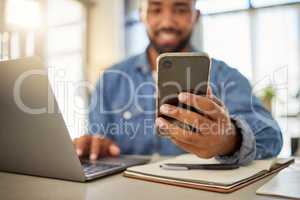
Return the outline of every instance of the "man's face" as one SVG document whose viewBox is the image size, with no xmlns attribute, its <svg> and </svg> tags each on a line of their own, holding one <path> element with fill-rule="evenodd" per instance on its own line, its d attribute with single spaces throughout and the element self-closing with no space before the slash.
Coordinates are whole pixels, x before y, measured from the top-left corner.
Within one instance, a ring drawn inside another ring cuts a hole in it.
<svg viewBox="0 0 300 200">
<path fill-rule="evenodd" d="M 195 25 L 197 21 L 199 16 L 199 12 L 195 8 L 195 0 L 142 0 L 141 11 L 141 16 L 144 23 L 146 27 L 147 31 L 151 44 L 159 54 L 169 52 L 177 52 L 181 51 L 186 48 L 189 42 Z"/>
</svg>

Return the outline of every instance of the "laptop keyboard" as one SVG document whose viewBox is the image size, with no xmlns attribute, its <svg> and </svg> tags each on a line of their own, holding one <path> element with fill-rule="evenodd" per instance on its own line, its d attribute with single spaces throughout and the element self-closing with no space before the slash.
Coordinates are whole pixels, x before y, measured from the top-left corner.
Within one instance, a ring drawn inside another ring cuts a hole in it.
<svg viewBox="0 0 300 200">
<path fill-rule="evenodd" d="M 119 168 L 123 166 L 123 164 L 119 163 L 105 163 L 97 161 L 93 162 L 92 161 L 84 160 L 85 161 L 81 161 L 83 168 L 85 174 L 88 175 L 97 173 L 112 169 Z"/>
</svg>

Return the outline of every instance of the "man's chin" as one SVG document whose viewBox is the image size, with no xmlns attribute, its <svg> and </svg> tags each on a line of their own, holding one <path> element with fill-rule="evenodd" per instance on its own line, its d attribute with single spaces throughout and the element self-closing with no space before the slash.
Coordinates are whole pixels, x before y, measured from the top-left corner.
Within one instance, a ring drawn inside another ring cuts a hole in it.
<svg viewBox="0 0 300 200">
<path fill-rule="evenodd" d="M 168 53 L 179 52 L 183 50 L 185 48 L 178 48 L 178 46 L 164 45 L 152 45 L 154 44 L 150 45 L 160 54 L 164 53 Z"/>
<path fill-rule="evenodd" d="M 181 52 L 188 47 L 190 39 L 190 37 L 187 37 L 186 39 L 182 41 L 177 44 L 159 44 L 151 40 L 150 47 L 154 48 L 158 54 L 167 53 Z"/>
<path fill-rule="evenodd" d="M 175 48 L 165 47 L 161 47 L 157 49 L 156 49 L 160 54 L 165 53 L 170 53 L 176 52 L 180 51 Z"/>
</svg>

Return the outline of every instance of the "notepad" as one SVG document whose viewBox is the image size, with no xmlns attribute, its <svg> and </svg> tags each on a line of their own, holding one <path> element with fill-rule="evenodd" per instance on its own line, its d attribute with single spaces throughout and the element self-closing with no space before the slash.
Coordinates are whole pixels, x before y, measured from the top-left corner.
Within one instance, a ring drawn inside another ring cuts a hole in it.
<svg viewBox="0 0 300 200">
<path fill-rule="evenodd" d="M 294 159 L 276 159 L 255 161 L 247 166 L 241 166 L 240 168 L 232 170 L 184 170 L 180 171 L 172 170 L 167 170 L 160 168 L 160 165 L 167 163 L 175 163 L 198 164 L 218 164 L 219 162 L 215 159 L 203 159 L 191 154 L 186 154 L 167 160 L 160 162 L 139 166 L 129 168 L 124 172 L 124 176 L 148 181 L 192 188 L 196 189 L 200 189 L 224 193 L 232 192 L 251 183 L 280 170 L 286 167 L 292 163 Z"/>
</svg>

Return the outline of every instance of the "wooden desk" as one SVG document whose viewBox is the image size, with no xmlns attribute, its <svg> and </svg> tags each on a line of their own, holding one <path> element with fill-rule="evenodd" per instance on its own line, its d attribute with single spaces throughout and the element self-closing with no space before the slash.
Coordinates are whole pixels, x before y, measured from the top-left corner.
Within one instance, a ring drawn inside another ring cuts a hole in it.
<svg viewBox="0 0 300 200">
<path fill-rule="evenodd" d="M 263 196 L 259 196 L 255 195 L 256 190 L 273 177 L 269 177 L 247 187 L 230 194 L 222 194 L 184 188 L 148 182 L 126 178 L 119 174 L 90 182 L 86 183 L 80 183 L 65 181 L 43 178 L 21 175 L 5 173 L 0 172 L 0 199 L 3 200 L 71 200 L 90 200 L 94 199 L 109 200 L 124 200 L 143 199 L 147 200 L 162 199 L 166 200 L 185 199 L 194 200 L 192 199 L 219 200 L 237 200 L 239 199 L 248 200 L 259 199 L 257 200 L 268 199 L 280 199 L 278 198 L 270 198 Z"/>
</svg>

